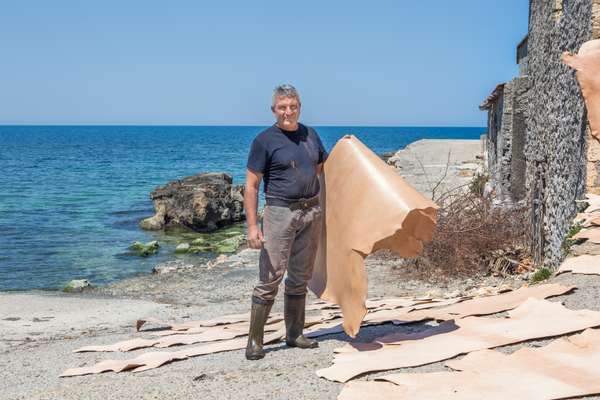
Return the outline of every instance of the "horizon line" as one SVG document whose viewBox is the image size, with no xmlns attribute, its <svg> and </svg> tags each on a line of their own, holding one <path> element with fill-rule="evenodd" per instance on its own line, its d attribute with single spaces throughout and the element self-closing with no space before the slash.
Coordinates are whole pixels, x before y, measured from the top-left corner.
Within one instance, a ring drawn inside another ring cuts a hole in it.
<svg viewBox="0 0 600 400">
<path fill-rule="evenodd" d="M 106 124 L 50 124 L 46 123 L 40 124 L 6 124 L 0 123 L 0 127 L 267 127 L 273 124 L 112 124 L 114 123 Z M 487 126 L 457 125 L 367 125 L 359 124 L 355 125 L 347 124 L 311 124 L 307 126 L 320 127 L 366 127 L 389 128 L 401 127 L 404 128 L 478 128 L 487 129 Z"/>
</svg>

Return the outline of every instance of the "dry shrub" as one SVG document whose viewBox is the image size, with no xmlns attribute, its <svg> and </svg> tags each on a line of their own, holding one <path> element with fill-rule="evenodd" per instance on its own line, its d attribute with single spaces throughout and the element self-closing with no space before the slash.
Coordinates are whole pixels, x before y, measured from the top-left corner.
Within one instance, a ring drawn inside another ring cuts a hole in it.
<svg viewBox="0 0 600 400">
<path fill-rule="evenodd" d="M 426 245 L 421 256 L 406 262 L 406 266 L 414 266 L 416 277 L 430 281 L 446 281 L 453 278 L 463 278 L 490 274 L 505 275 L 520 272 L 525 268 L 527 256 L 525 242 L 525 211 L 521 208 L 513 207 L 492 207 L 491 201 L 483 196 L 481 191 L 463 192 L 445 195 L 436 201 L 439 206 L 437 229 L 432 241 Z"/>
</svg>

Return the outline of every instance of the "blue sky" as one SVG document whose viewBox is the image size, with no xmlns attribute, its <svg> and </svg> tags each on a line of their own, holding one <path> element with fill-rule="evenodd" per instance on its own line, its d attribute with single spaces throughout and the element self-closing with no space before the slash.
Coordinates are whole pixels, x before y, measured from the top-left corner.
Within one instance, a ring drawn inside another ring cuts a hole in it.
<svg viewBox="0 0 600 400">
<path fill-rule="evenodd" d="M 311 1 L 152 1 L 0 1 L 0 124 L 171 124 L 261 125 L 272 123 L 269 107 L 272 88 L 280 83 L 292 83 L 301 91 L 303 106 L 302 121 L 315 125 L 447 126 L 485 126 L 485 115 L 477 106 L 497 84 L 516 76 L 515 47 L 527 32 L 528 4 L 527 0 L 504 0 L 496 2 L 479 0 Z"/>
</svg>

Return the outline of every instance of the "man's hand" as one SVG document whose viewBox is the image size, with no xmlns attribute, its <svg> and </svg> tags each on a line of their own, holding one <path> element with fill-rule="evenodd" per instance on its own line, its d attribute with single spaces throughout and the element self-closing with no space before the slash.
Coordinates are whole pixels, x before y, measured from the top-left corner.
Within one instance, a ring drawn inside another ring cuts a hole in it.
<svg viewBox="0 0 600 400">
<path fill-rule="evenodd" d="M 261 229 L 257 225 L 253 225 L 248 227 L 247 238 L 249 247 L 253 249 L 261 249 L 264 242 L 264 238 Z"/>
<path fill-rule="evenodd" d="M 257 216 L 258 194 L 262 174 L 247 169 L 246 182 L 244 194 L 244 207 L 246 216 L 246 220 L 248 228 L 247 237 L 249 247 L 253 249 L 261 249 L 264 241 L 263 235 L 260 228 L 258 226 Z"/>
</svg>

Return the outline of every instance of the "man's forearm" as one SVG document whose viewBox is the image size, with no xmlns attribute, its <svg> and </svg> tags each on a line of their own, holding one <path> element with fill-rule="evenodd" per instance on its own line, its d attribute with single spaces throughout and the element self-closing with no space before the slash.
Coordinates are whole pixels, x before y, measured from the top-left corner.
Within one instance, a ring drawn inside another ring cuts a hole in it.
<svg viewBox="0 0 600 400">
<path fill-rule="evenodd" d="M 255 188 L 247 187 L 244 193 L 244 206 L 246 217 L 246 221 L 248 227 L 257 225 L 257 216 L 258 196 L 258 192 Z"/>
</svg>

